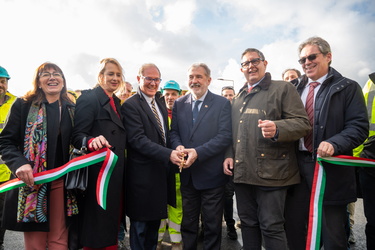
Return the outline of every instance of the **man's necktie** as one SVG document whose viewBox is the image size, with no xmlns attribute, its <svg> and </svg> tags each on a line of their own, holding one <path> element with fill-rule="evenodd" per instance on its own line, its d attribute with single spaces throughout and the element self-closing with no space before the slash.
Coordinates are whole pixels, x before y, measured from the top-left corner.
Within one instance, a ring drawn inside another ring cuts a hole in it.
<svg viewBox="0 0 375 250">
<path fill-rule="evenodd" d="M 248 88 L 247 92 L 250 93 L 253 88 L 253 86 L 252 86 L 248 87 Z"/>
<path fill-rule="evenodd" d="M 314 124 L 314 89 L 320 84 L 317 82 L 311 82 L 310 85 L 306 101 L 305 108 L 306 111 L 309 119 L 310 124 L 313 128 Z M 306 148 L 309 152 L 312 152 L 313 150 L 313 145 L 312 141 L 313 137 L 313 129 L 309 134 L 304 137 L 304 144 Z"/>
<path fill-rule="evenodd" d="M 194 106 L 192 113 L 193 111 L 193 125 L 194 125 L 199 112 L 199 108 L 198 110 L 199 104 L 203 101 L 199 100 L 196 100 Z"/>
<path fill-rule="evenodd" d="M 151 103 L 152 111 L 155 117 L 158 124 L 159 129 L 161 133 L 164 144 L 165 146 L 166 144 L 166 143 L 164 131 L 160 118 L 156 109 L 155 103 L 155 99 L 152 99 Z"/>
</svg>

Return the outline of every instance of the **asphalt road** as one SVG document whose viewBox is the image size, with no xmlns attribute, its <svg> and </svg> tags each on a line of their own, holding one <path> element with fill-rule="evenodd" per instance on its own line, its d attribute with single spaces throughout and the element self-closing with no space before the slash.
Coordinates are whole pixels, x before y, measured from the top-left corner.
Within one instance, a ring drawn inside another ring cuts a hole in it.
<svg viewBox="0 0 375 250">
<path fill-rule="evenodd" d="M 365 238 L 364 231 L 366 220 L 363 213 L 363 206 L 362 199 L 358 199 L 356 203 L 355 216 L 354 234 L 356 239 L 356 243 L 351 246 L 351 250 L 365 250 L 366 248 Z M 10 231 L 6 231 L 4 243 L 4 250 L 24 250 L 23 237 L 22 233 L 18 232 Z M 238 237 L 238 241 L 231 240 L 226 237 L 226 228 L 224 222 L 223 229 L 222 250 L 236 250 L 241 249 L 242 243 L 242 238 L 240 230 L 241 229 L 237 229 Z M 163 246 L 163 250 L 168 250 L 172 247 L 168 246 Z M 238 222 L 238 217 L 236 213 L 235 218 Z M 201 247 L 198 249 L 202 249 Z"/>
</svg>

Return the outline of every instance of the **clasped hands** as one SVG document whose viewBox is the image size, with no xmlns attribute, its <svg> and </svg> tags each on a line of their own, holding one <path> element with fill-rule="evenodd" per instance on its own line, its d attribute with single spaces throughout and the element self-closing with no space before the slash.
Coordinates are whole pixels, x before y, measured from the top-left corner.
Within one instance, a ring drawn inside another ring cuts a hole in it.
<svg viewBox="0 0 375 250">
<path fill-rule="evenodd" d="M 189 168 L 196 160 L 198 156 L 196 150 L 193 148 L 185 148 L 185 147 L 181 145 L 177 147 L 176 146 L 176 150 L 173 150 L 171 154 L 170 159 L 172 163 L 179 166 L 181 172 L 183 168 Z"/>
</svg>

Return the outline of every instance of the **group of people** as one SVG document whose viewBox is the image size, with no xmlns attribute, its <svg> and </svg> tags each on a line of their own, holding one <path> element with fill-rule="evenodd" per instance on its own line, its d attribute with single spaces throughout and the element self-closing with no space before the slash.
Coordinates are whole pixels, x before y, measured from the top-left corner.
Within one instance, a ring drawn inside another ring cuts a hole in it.
<svg viewBox="0 0 375 250">
<path fill-rule="evenodd" d="M 130 249 L 160 249 L 162 237 L 168 223 L 170 237 L 176 249 L 198 249 L 199 224 L 202 220 L 204 249 L 220 249 L 223 212 L 227 220 L 228 237 L 236 239 L 233 216 L 233 195 L 235 191 L 244 249 L 297 249 L 305 249 L 312 182 L 317 156 L 353 155 L 353 150 L 361 145 L 369 136 L 369 119 L 367 111 L 375 97 L 371 83 L 366 101 L 358 83 L 343 76 L 331 67 L 332 53 L 328 42 L 319 37 L 310 37 L 299 46 L 299 61 L 305 74 L 295 77 L 289 69 L 285 73 L 291 82 L 273 80 L 267 69 L 268 62 L 262 52 L 254 48 L 247 48 L 241 55 L 241 69 L 247 81 L 235 96 L 233 87 L 223 88 L 222 96 L 214 94 L 208 89 L 211 82 L 211 71 L 205 63 L 192 63 L 187 72 L 189 93 L 180 97 L 181 89 L 176 81 L 168 81 L 161 87 L 161 72 L 155 64 L 147 63 L 140 67 L 137 77 L 139 86 L 135 94 L 123 101 L 115 95 L 122 86 L 126 86 L 122 67 L 116 59 L 106 58 L 102 60 L 96 88 L 85 90 L 75 103 L 68 98 L 66 81 L 62 70 L 54 63 L 45 63 L 37 68 L 33 81 L 33 89 L 21 98 L 16 99 L 3 88 L 10 78 L 5 69 L 0 68 L 0 107 L 10 100 L 7 122 L 1 117 L 0 152 L 3 165 L 27 185 L 6 192 L 1 228 L 24 232 L 25 249 L 117 249 L 119 227 L 126 224 L 125 215 L 130 219 Z M 326 191 L 324 197 L 321 227 L 323 249 L 347 249 L 347 205 L 357 199 L 355 167 L 343 167 L 328 163 L 324 165 L 326 173 Z M 106 210 L 97 204 L 96 181 L 100 173 L 101 163 L 89 166 L 88 187 L 83 195 L 65 188 L 63 177 L 48 183 L 35 185 L 34 174 L 60 167 L 69 161 L 71 145 L 79 149 L 85 141 L 90 152 L 109 147 L 118 157 L 108 185 Z M 374 209 L 373 172 L 361 170 L 363 197 L 367 222 L 366 231 L 368 249 L 374 249 Z M 128 94 L 129 87 L 125 87 L 124 95 Z"/>
</svg>

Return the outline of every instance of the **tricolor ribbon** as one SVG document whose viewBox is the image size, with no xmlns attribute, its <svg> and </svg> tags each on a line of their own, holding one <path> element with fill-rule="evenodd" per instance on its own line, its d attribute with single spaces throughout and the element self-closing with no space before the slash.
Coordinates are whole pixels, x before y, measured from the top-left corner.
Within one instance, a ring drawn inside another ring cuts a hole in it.
<svg viewBox="0 0 375 250">
<path fill-rule="evenodd" d="M 318 157 L 317 160 L 313 179 L 311 196 L 310 197 L 310 204 L 309 219 L 307 241 L 306 246 L 306 250 L 320 250 L 321 232 L 322 210 L 324 195 L 326 180 L 326 176 L 324 168 L 322 162 L 325 162 L 337 165 L 359 167 L 375 167 L 375 160 L 371 159 L 348 156 L 341 155 L 334 157 Z"/>
<path fill-rule="evenodd" d="M 60 167 L 53 169 L 34 174 L 34 181 L 35 185 L 46 183 L 53 181 L 65 175 L 66 173 L 92 165 L 103 161 L 99 174 L 97 181 L 97 200 L 99 205 L 105 210 L 106 208 L 106 203 L 107 191 L 110 177 L 113 170 L 116 164 L 118 158 L 109 148 L 105 148 L 93 152 L 83 156 L 78 157 L 72 160 Z M 0 193 L 8 191 L 12 189 L 18 188 L 26 185 L 23 181 L 18 178 L 15 178 L 1 185 L 0 186 Z"/>
</svg>

